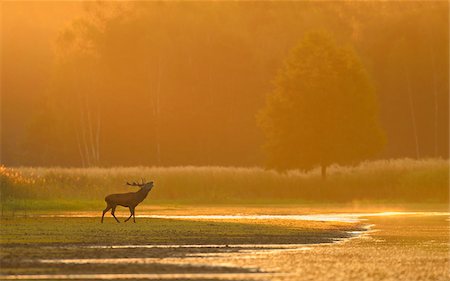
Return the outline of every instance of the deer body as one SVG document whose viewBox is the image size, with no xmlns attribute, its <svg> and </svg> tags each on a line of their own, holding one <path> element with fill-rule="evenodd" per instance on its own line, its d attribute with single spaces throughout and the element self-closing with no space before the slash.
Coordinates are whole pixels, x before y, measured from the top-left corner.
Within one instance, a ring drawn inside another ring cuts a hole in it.
<svg viewBox="0 0 450 281">
<path fill-rule="evenodd" d="M 103 223 L 104 216 L 106 212 L 108 212 L 111 208 L 111 213 L 115 220 L 119 223 L 119 221 L 115 215 L 115 210 L 118 205 L 124 207 L 128 207 L 130 211 L 130 216 L 124 221 L 127 222 L 133 215 L 133 220 L 135 223 L 135 207 L 145 199 L 153 186 L 153 182 L 138 184 L 134 182 L 133 184 L 127 183 L 128 185 L 140 187 L 140 190 L 136 192 L 123 193 L 119 194 L 112 194 L 105 197 L 105 202 L 107 203 L 107 207 L 103 211 L 101 222 Z"/>
</svg>

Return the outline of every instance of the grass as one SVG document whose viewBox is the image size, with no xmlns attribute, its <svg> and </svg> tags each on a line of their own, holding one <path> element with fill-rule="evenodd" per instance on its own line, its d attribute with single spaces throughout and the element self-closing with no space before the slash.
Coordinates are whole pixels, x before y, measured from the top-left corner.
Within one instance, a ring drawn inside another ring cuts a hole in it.
<svg viewBox="0 0 450 281">
<path fill-rule="evenodd" d="M 30 217 L 0 218 L 1 231 L 0 240 L 0 276 L 6 274 L 36 274 L 135 273 L 155 273 L 224 271 L 219 267 L 215 268 L 181 265 L 158 264 L 161 259 L 187 257 L 206 252 L 213 254 L 239 252 L 241 244 L 305 244 L 328 243 L 335 239 L 349 237 L 348 231 L 361 230 L 361 224 L 354 223 L 272 220 L 267 221 L 246 219 L 235 221 L 157 219 L 139 218 L 137 223 L 117 223 L 109 216 L 102 225 L 99 217 L 67 217 L 63 218 L 53 217 L 28 216 Z M 157 259 L 155 263 L 136 264 L 132 263 L 120 264 L 93 264 L 77 265 L 49 264 L 38 262 L 42 259 L 78 259 L 82 258 L 100 259 L 135 258 L 141 260 L 150 258 Z M 211 246 L 205 248 L 187 247 L 179 248 L 167 247 L 150 248 L 140 247 L 111 248 L 111 246 L 124 245 L 221 245 L 221 247 Z M 227 268 L 227 271 L 239 272 L 246 270 Z M 235 247 L 223 247 L 228 244 Z"/>
<path fill-rule="evenodd" d="M 16 218 L 1 218 L 0 223 L 3 229 L 0 238 L 0 244 L 27 244 L 31 243 L 46 244 L 51 243 L 108 245 L 137 244 L 231 244 L 252 243 L 256 244 L 273 243 L 305 243 L 312 242 L 317 243 L 330 242 L 333 238 L 349 236 L 344 231 L 361 229 L 357 224 L 334 222 L 312 222 L 306 221 L 294 222 L 278 221 L 242 220 L 238 222 L 225 221 L 205 221 L 139 218 L 137 223 L 117 223 L 110 217 L 106 218 L 104 223 L 100 225 L 100 218 L 66 218 L 44 217 L 20 217 Z"/>
<path fill-rule="evenodd" d="M 355 167 L 330 166 L 327 180 L 322 180 L 318 169 L 307 173 L 299 171 L 292 171 L 281 173 L 260 168 L 218 167 L 128 167 L 106 168 L 43 168 L 22 167 L 16 168 L 0 167 L 0 190 L 2 210 L 6 211 L 23 210 L 90 210 L 102 208 L 104 196 L 111 193 L 128 192 L 136 189 L 125 185 L 125 181 L 135 181 L 143 178 L 155 180 L 155 186 L 150 195 L 152 204 L 284 204 L 374 202 L 383 203 L 438 203 L 447 204 L 449 200 L 449 161 L 441 159 L 416 160 L 408 159 L 365 162 Z"/>
</svg>

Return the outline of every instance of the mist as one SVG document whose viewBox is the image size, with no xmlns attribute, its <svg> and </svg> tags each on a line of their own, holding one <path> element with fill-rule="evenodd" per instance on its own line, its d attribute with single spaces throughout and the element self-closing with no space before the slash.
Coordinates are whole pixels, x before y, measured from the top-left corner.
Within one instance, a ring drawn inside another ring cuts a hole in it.
<svg viewBox="0 0 450 281">
<path fill-rule="evenodd" d="M 240 166 L 264 166 L 266 155 L 262 148 L 264 138 L 255 117 L 264 104 L 267 96 L 274 88 L 273 82 L 291 51 L 307 32 L 320 30 L 330 33 L 338 44 L 353 48 L 367 71 L 375 89 L 380 123 L 386 137 L 386 145 L 373 159 L 448 157 L 448 33 L 448 2 L 297 2 L 138 2 L 124 3 L 38 2 L 6 2 L 1 5 L 2 22 L 1 27 L 1 163 L 8 166 L 130 166 L 138 165 L 171 166 L 194 165 Z"/>
</svg>

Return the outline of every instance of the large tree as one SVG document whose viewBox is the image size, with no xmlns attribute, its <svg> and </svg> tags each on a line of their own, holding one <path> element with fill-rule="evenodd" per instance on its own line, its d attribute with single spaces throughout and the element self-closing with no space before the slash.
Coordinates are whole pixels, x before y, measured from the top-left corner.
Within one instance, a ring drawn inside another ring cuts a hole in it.
<svg viewBox="0 0 450 281">
<path fill-rule="evenodd" d="M 302 41 L 292 51 L 276 78 L 274 91 L 268 95 L 266 104 L 259 114 L 259 123 L 266 136 L 266 149 L 269 167 L 279 170 L 297 169 L 308 170 L 317 166 L 321 167 L 323 177 L 326 177 L 326 168 L 332 164 L 353 164 L 370 157 L 380 150 L 384 142 L 384 138 L 377 119 L 377 104 L 374 88 L 360 60 L 351 48 L 338 46 L 333 40 L 329 34 L 322 32 L 312 32 L 305 35 Z"/>
<path fill-rule="evenodd" d="M 3 5 L 2 43 L 1 124 L 1 162 L 6 165 L 119 166 L 126 165 L 223 165 L 252 166 L 262 164 L 263 155 L 259 147 L 265 138 L 255 125 L 254 115 L 264 104 L 264 94 L 271 90 L 270 83 L 288 53 L 307 30 L 322 29 L 330 31 L 338 42 L 346 42 L 354 47 L 374 81 L 379 99 L 380 120 L 389 143 L 378 156 L 382 158 L 415 157 L 448 157 L 449 129 L 449 50 L 448 2 L 444 1 L 363 1 L 209 2 L 103 2 L 40 2 L 34 6 L 25 1 L 10 1 Z"/>
</svg>

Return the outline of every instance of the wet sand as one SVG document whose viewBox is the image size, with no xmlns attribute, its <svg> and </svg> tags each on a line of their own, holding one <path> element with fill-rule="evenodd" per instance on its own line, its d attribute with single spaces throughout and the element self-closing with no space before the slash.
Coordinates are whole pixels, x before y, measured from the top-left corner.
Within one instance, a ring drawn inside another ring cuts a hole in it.
<svg viewBox="0 0 450 281">
<path fill-rule="evenodd" d="M 89 241 L 64 243 L 18 240 L 14 243 L 2 234 L 1 261 L 2 266 L 0 279 L 69 279 L 90 280 L 113 279 L 226 280 L 449 280 L 449 228 L 448 213 L 403 213 L 342 214 L 283 216 L 266 215 L 257 217 L 244 215 L 228 216 L 177 217 L 173 215 L 149 215 L 145 218 L 141 217 L 138 223 L 145 224 L 163 220 L 179 223 L 183 221 L 200 221 L 207 224 L 193 225 L 200 227 L 208 226 L 219 230 L 215 237 L 202 237 L 188 227 L 182 228 L 188 232 L 175 234 L 175 238 L 181 235 L 191 238 L 183 240 L 196 243 L 172 243 L 168 240 L 148 243 L 149 239 L 138 240 L 134 235 L 130 240 L 119 243 L 104 241 L 107 237 L 102 237 L 103 243 Z M 60 217 L 24 218 L 26 224 L 33 220 L 51 220 L 57 223 Z M 39 228 L 33 235 L 52 236 L 47 228 Z M 79 216 L 65 219 L 89 221 L 89 216 Z M 220 235 L 220 226 L 225 226 L 224 236 Z M 238 226 L 229 222 L 240 222 Z M 173 230 L 166 226 L 165 231 Z"/>
</svg>

